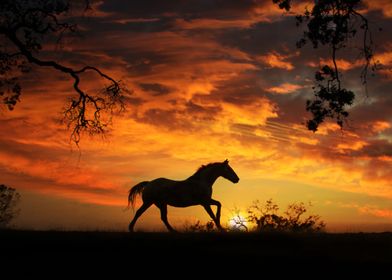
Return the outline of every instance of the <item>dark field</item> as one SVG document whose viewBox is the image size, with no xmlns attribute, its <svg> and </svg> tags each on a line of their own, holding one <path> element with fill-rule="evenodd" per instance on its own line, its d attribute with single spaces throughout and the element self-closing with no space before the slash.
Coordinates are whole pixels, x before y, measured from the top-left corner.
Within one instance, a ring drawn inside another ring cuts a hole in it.
<svg viewBox="0 0 392 280">
<path fill-rule="evenodd" d="M 168 269 L 193 267 L 199 267 L 193 273 L 212 267 L 223 269 L 226 273 L 232 269 L 232 274 L 239 273 L 261 273 L 261 271 L 274 271 L 279 274 L 291 271 L 305 273 L 315 270 L 320 274 L 336 272 L 357 272 L 364 270 L 378 272 L 392 270 L 392 233 L 318 234 L 311 235 L 293 234 L 207 233 L 185 233 L 181 234 L 159 233 L 92 232 L 30 231 L 1 231 L 0 236 L 0 250 L 2 257 L 6 257 L 8 263 L 19 262 L 30 264 L 38 262 L 42 265 L 48 263 L 62 268 L 65 272 L 76 265 L 83 267 L 91 265 L 96 269 L 105 266 L 133 269 L 148 264 L 151 268 L 152 274 L 158 266 Z"/>
</svg>

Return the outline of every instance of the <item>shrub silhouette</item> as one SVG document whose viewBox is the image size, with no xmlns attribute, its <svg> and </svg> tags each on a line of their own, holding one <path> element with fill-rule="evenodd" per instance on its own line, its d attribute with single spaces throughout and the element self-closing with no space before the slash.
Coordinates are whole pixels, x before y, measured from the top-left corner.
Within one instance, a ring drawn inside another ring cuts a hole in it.
<svg viewBox="0 0 392 280">
<path fill-rule="evenodd" d="M 203 223 L 199 220 L 195 221 L 197 222 L 191 223 L 186 223 L 184 226 L 184 231 L 187 232 L 212 232 L 216 231 L 214 227 L 214 222 L 211 220 L 205 223 L 205 224 Z"/>
<path fill-rule="evenodd" d="M 302 202 L 290 204 L 282 215 L 278 215 L 279 207 L 272 199 L 268 199 L 264 204 L 257 200 L 252 205 L 248 210 L 248 221 L 256 224 L 255 231 L 262 232 L 304 232 L 309 233 L 322 231 L 325 227 L 325 223 L 320 220 L 320 216 L 316 215 L 310 215 L 304 218 L 304 215 L 307 211 L 306 205 Z"/>
<path fill-rule="evenodd" d="M 300 233 L 313 233 L 323 231 L 326 225 L 319 215 L 304 215 L 312 205 L 306 205 L 302 202 L 297 202 L 289 204 L 283 214 L 279 214 L 279 207 L 271 198 L 264 203 L 262 203 L 258 200 L 254 201 L 247 211 L 248 213 L 247 217 L 240 216 L 240 210 L 236 209 L 233 211 L 234 215 L 230 220 L 231 228 L 227 229 L 230 231 L 257 232 L 277 232 Z M 183 228 L 185 232 L 215 232 L 213 220 L 203 223 L 198 219 L 195 223 L 186 223 Z M 255 227 L 250 226 L 254 223 Z"/>
<path fill-rule="evenodd" d="M 8 187 L 5 185 L 1 184 L 0 187 L 0 229 L 5 228 L 9 225 L 13 218 L 15 218 L 19 213 L 19 209 L 16 207 L 20 199 L 20 195 L 14 188 Z"/>
</svg>

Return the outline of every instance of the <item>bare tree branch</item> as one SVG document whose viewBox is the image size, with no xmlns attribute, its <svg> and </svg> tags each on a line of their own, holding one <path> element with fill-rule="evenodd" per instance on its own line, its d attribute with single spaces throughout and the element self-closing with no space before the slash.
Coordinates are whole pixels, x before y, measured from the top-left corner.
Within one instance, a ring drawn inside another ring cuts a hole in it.
<svg viewBox="0 0 392 280">
<path fill-rule="evenodd" d="M 72 98 L 70 103 L 64 111 L 64 118 L 71 132 L 71 140 L 78 144 L 82 133 L 85 131 L 92 134 L 104 133 L 110 122 L 110 117 L 105 121 L 103 117 L 104 112 L 110 115 L 117 109 L 121 111 L 124 107 L 123 98 L 124 87 L 121 83 L 94 66 L 85 66 L 80 69 L 74 69 L 52 60 L 46 60 L 39 58 L 38 54 L 42 48 L 46 37 L 56 35 L 59 41 L 65 32 L 75 32 L 77 28 L 76 24 L 65 22 L 60 22 L 59 16 L 69 11 L 72 0 L 29 0 L 4 0 L 0 4 L 0 34 L 17 50 L 11 54 L 4 46 L 0 51 L 0 96 L 4 96 L 3 101 L 11 111 L 19 99 L 21 88 L 16 77 L 6 77 L 16 67 L 23 71 L 23 66 L 27 63 L 54 69 L 70 76 L 73 81 L 73 88 L 79 97 Z M 92 94 L 83 89 L 80 84 L 85 72 L 93 72 L 108 83 L 102 91 Z M 90 9 L 90 1 L 85 0 L 85 9 Z M 24 67 L 25 72 L 30 72 L 30 68 Z M 9 87 L 1 91 L 2 87 Z"/>
</svg>

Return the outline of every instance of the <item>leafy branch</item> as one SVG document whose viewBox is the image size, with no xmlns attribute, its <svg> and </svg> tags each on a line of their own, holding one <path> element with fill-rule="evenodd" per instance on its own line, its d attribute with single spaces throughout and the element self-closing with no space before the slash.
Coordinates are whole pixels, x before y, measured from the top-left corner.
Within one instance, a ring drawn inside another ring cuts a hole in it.
<svg viewBox="0 0 392 280">
<path fill-rule="evenodd" d="M 348 89 L 344 88 L 341 77 L 341 72 L 337 63 L 339 51 L 347 47 L 348 43 L 356 38 L 359 33 L 362 37 L 359 55 L 364 61 L 360 77 L 362 83 L 366 88 L 369 69 L 370 65 L 372 65 L 371 71 L 377 70 L 377 64 L 374 60 L 374 44 L 368 19 L 361 12 L 362 4 L 362 0 L 317 0 L 310 11 L 306 9 L 304 13 L 296 16 L 296 21 L 297 27 L 306 23 L 306 29 L 297 43 L 297 47 L 301 48 L 309 41 L 315 49 L 321 46 L 329 46 L 332 65 L 324 65 L 315 74 L 314 99 L 306 101 L 306 110 L 312 114 L 312 118 L 306 122 L 307 128 L 312 131 L 317 131 L 319 125 L 324 122 L 326 118 L 334 119 L 339 126 L 343 126 L 349 115 L 347 108 L 353 104 L 355 96 L 354 92 Z M 279 8 L 289 11 L 291 8 L 291 0 L 272 0 Z"/>
</svg>

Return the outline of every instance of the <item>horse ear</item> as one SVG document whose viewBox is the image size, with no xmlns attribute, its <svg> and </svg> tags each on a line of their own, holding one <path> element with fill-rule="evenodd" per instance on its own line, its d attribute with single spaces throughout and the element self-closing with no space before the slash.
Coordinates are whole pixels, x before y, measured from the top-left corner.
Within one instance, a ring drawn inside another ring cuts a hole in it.
<svg viewBox="0 0 392 280">
<path fill-rule="evenodd" d="M 227 158 L 224 162 L 226 164 L 230 163 L 229 162 Z"/>
</svg>

